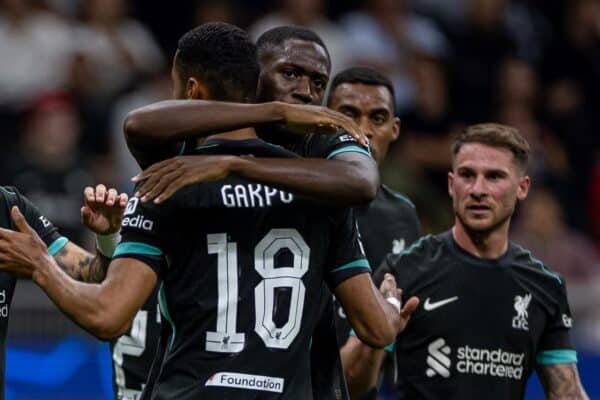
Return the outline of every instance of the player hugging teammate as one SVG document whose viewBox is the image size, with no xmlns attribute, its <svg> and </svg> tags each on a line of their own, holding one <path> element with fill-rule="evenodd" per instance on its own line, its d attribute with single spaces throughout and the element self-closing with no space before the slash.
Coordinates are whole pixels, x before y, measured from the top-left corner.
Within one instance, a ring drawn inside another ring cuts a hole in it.
<svg viewBox="0 0 600 400">
<path fill-rule="evenodd" d="M 406 198 L 379 184 L 377 165 L 385 159 L 389 144 L 398 137 L 400 128 L 394 113 L 394 90 L 388 79 L 372 69 L 352 68 L 335 76 L 327 103 L 331 109 L 321 106 L 332 65 L 325 45 L 314 32 L 292 26 L 269 30 L 254 45 L 243 30 L 225 23 L 207 23 L 181 37 L 172 67 L 175 99 L 132 111 L 124 123 L 129 148 L 145 170 L 137 178 L 136 194 L 127 204 L 112 191 L 110 205 L 104 188 L 87 189 L 87 224 L 99 234 L 112 234 L 123 216 L 119 245 L 113 236 L 99 238 L 99 249 L 106 261 L 92 280 L 87 268 L 74 274 L 57 256 L 64 245 L 54 230 L 27 211 L 28 205 L 10 192 L 0 237 L 0 268 L 5 276 L 27 276 L 42 288 L 64 313 L 95 336 L 114 341 L 115 395 L 117 399 L 333 399 L 375 397 L 382 362 L 389 356 L 397 369 L 396 393 L 398 399 L 522 398 L 527 378 L 536 368 L 549 398 L 586 399 L 577 374 L 576 355 L 569 338 L 571 322 L 564 281 L 528 252 L 508 240 L 508 226 L 517 201 L 526 199 L 530 184 L 526 171 L 529 146 L 515 129 L 493 123 L 468 127 L 452 146 L 453 164 L 447 180 L 456 218 L 449 232 L 420 238 L 415 208 Z"/>
</svg>

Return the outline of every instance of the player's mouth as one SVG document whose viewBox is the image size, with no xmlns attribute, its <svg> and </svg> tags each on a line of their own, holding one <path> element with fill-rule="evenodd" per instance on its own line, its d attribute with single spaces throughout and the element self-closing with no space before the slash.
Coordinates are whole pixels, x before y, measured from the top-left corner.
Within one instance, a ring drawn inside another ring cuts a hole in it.
<svg viewBox="0 0 600 400">
<path fill-rule="evenodd" d="M 483 212 L 490 211 L 491 209 L 491 207 L 486 205 L 480 204 L 470 204 L 472 205 L 467 205 L 466 208 L 468 211 L 477 212 Z"/>
</svg>

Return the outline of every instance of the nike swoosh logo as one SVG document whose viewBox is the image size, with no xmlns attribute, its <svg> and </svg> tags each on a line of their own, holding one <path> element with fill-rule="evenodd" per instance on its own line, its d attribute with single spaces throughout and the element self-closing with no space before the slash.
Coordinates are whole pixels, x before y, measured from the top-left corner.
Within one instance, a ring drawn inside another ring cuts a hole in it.
<svg viewBox="0 0 600 400">
<path fill-rule="evenodd" d="M 430 302 L 430 298 L 426 299 L 424 304 L 423 307 L 425 311 L 431 311 L 448 304 L 457 300 L 458 300 L 458 296 L 454 296 L 456 297 L 453 297 L 435 302 Z"/>
</svg>

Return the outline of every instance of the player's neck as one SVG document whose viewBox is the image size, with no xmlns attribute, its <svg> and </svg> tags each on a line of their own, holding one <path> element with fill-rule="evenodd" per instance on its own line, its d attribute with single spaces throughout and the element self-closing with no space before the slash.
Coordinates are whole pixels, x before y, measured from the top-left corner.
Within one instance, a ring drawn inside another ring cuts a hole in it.
<svg viewBox="0 0 600 400">
<path fill-rule="evenodd" d="M 460 247 L 469 253 L 476 257 L 484 259 L 498 259 L 507 251 L 508 245 L 508 223 L 505 224 L 490 232 L 479 232 L 468 230 L 461 222 L 457 220 L 452 229 L 453 238 Z"/>
<path fill-rule="evenodd" d="M 236 130 L 225 132 L 208 136 L 204 138 L 198 140 L 198 144 L 200 144 L 206 140 L 211 139 L 217 139 L 238 140 L 257 139 L 257 135 L 254 128 L 245 128 Z"/>
</svg>

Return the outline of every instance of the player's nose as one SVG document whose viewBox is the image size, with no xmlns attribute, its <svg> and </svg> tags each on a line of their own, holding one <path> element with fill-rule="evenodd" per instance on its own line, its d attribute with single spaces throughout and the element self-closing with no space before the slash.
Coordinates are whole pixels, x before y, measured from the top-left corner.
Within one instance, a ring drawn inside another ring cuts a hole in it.
<svg viewBox="0 0 600 400">
<path fill-rule="evenodd" d="M 311 90 L 310 83 L 308 78 L 302 78 L 297 80 L 298 81 L 294 89 L 293 96 L 296 99 L 306 104 L 312 104 L 313 100 L 313 95 Z"/>
</svg>

